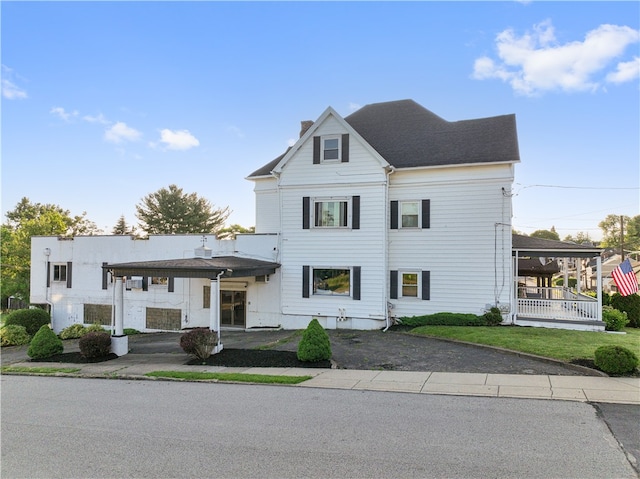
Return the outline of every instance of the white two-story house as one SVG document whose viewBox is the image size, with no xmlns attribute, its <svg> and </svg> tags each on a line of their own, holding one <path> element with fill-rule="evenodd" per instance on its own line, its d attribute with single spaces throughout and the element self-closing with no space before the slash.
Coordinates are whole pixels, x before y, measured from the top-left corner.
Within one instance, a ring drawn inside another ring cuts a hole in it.
<svg viewBox="0 0 640 479">
<path fill-rule="evenodd" d="M 378 329 L 388 326 L 391 318 L 448 311 L 481 314 L 495 304 L 508 310 L 512 297 L 511 195 L 515 164 L 519 162 L 515 115 L 449 122 L 409 99 L 368 105 L 344 118 L 330 107 L 314 122 L 303 121 L 299 140 L 283 154 L 248 176 L 255 185 L 256 233 L 224 241 L 208 236 L 203 244 L 200 236 L 160 236 L 142 240 L 126 237 L 32 238 L 31 302 L 51 304 L 56 331 L 75 322 L 92 322 L 86 312 L 102 305 L 101 322 L 118 315 L 124 326 L 144 330 L 177 330 L 196 326 L 257 328 L 262 327 L 303 328 L 315 317 L 327 328 Z"/>
</svg>

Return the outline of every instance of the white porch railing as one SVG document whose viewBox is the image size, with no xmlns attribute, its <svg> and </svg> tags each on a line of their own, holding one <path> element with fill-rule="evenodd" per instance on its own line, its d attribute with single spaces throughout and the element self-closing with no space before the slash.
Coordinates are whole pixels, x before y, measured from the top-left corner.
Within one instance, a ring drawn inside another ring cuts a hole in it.
<svg viewBox="0 0 640 479">
<path fill-rule="evenodd" d="M 601 320 L 596 299 L 586 295 L 576 293 L 566 288 L 538 287 L 518 287 L 517 314 L 521 317 L 575 321 L 596 321 Z"/>
</svg>

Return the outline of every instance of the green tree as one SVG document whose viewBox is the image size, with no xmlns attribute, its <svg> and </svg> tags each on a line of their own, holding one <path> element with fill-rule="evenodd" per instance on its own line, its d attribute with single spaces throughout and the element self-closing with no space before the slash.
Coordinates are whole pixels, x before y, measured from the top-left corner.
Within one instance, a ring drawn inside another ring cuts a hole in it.
<svg viewBox="0 0 640 479">
<path fill-rule="evenodd" d="M 32 203 L 24 196 L 13 210 L 6 213 L 7 221 L 1 225 L 1 241 L 0 250 L 1 260 L 0 279 L 1 283 L 0 290 L 2 305 L 6 305 L 8 297 L 13 296 L 25 301 L 29 301 L 30 276 L 31 236 L 69 236 L 81 234 L 93 234 L 98 231 L 94 223 L 86 219 L 86 212 L 79 216 L 71 216 L 68 210 L 64 210 L 59 206 L 50 204 Z"/>
<path fill-rule="evenodd" d="M 560 239 L 558 233 L 556 232 L 554 227 L 552 226 L 551 230 L 537 230 L 530 234 L 530 237 L 553 240 L 559 241 Z"/>
<path fill-rule="evenodd" d="M 130 226 L 127 223 L 124 215 L 121 215 L 118 220 L 118 221 L 112 230 L 112 235 L 131 235 L 135 234 L 135 229 Z"/>
<path fill-rule="evenodd" d="M 577 243 L 575 244 L 591 243 L 592 241 L 588 232 L 579 231 L 575 236 L 569 235 L 566 236 L 563 240 L 563 241 Z"/>
<path fill-rule="evenodd" d="M 600 246 L 606 248 L 612 248 L 619 250 L 622 246 L 627 251 L 638 251 L 640 248 L 640 214 L 632 218 L 628 216 L 622 215 L 609 214 L 605 219 L 598 224 L 601 229 L 603 234 L 603 238 Z M 621 238 L 621 227 L 624 231 L 624 238 Z"/>
<path fill-rule="evenodd" d="M 235 239 L 237 234 L 255 234 L 255 226 L 247 228 L 237 224 L 233 224 L 228 227 L 220 229 L 217 233 L 217 237 L 221 239 Z"/>
<path fill-rule="evenodd" d="M 194 193 L 187 194 L 175 185 L 171 185 L 167 188 L 163 188 L 144 197 L 136 207 L 136 215 L 140 222 L 140 227 L 146 234 L 178 234 L 201 233 L 216 233 L 221 230 L 226 220 L 231 212 L 228 207 L 214 209 L 210 202 Z"/>
</svg>

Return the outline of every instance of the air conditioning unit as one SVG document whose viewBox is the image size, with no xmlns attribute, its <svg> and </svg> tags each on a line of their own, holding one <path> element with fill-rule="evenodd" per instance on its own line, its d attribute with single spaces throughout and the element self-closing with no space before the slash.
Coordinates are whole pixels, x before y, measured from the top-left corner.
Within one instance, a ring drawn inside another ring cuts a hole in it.
<svg viewBox="0 0 640 479">
<path fill-rule="evenodd" d="M 143 285 L 142 279 L 127 279 L 126 282 L 126 289 L 140 289 L 144 286 Z"/>
<path fill-rule="evenodd" d="M 255 282 L 258 283 L 268 283 L 269 281 L 269 275 L 260 275 L 255 277 Z"/>
</svg>

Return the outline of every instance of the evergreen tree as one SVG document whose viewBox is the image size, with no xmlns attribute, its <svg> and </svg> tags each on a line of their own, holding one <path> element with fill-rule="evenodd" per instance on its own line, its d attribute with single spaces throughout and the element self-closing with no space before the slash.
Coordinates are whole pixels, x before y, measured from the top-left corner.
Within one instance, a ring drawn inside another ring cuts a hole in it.
<svg viewBox="0 0 640 479">
<path fill-rule="evenodd" d="M 133 235 L 135 232 L 133 228 L 129 226 L 126 222 L 125 216 L 121 215 L 118 220 L 118 221 L 112 230 L 112 235 Z"/>
<path fill-rule="evenodd" d="M 167 188 L 163 188 L 144 197 L 136 207 L 136 215 L 140 222 L 140 227 L 146 234 L 171 234 L 216 233 L 221 230 L 226 220 L 231 212 L 228 207 L 214 209 L 210 202 L 194 193 L 187 194 L 175 185 L 171 185 Z"/>
</svg>

